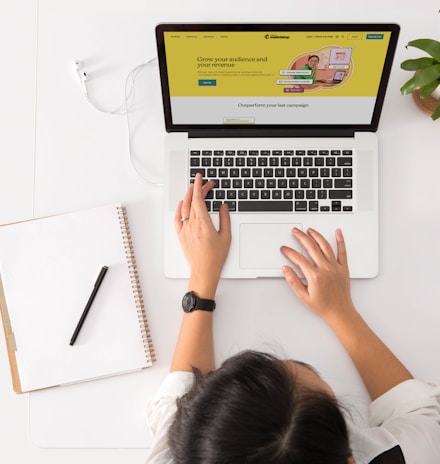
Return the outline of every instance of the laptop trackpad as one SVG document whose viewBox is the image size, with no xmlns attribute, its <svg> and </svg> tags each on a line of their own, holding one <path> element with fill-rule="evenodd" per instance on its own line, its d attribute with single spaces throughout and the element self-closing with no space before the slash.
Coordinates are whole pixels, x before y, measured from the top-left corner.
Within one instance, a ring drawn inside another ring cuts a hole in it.
<svg viewBox="0 0 440 464">
<path fill-rule="evenodd" d="M 245 223 L 240 225 L 239 239 L 240 261 L 240 268 L 251 269 L 277 269 L 286 264 L 296 268 L 280 251 L 280 246 L 285 245 L 295 249 L 303 253 L 303 249 L 297 240 L 293 237 L 292 232 L 293 227 L 303 230 L 302 224 L 294 223 L 253 224 Z"/>
</svg>

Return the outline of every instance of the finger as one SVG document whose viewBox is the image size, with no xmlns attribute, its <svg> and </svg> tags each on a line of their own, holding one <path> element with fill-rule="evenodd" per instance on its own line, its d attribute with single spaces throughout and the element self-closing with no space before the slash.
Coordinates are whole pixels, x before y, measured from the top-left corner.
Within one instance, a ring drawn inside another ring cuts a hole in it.
<svg viewBox="0 0 440 464">
<path fill-rule="evenodd" d="M 183 200 L 179 201 L 179 202 L 175 212 L 174 222 L 176 231 L 178 232 L 180 231 L 183 224 L 181 220 L 182 216 L 182 211 L 181 213 L 182 208 Z"/>
<path fill-rule="evenodd" d="M 206 194 L 204 194 L 203 187 L 203 179 L 201 174 L 197 172 L 194 182 L 193 187 L 192 202 L 191 207 L 192 205 L 192 212 L 196 215 L 206 210 L 206 206 L 204 202 L 204 198 Z"/>
<path fill-rule="evenodd" d="M 293 233 L 295 237 L 301 244 L 304 247 L 308 254 L 315 264 L 319 265 L 323 259 L 327 260 L 324 255 L 322 250 L 319 244 L 313 235 L 312 229 L 308 229 L 307 234 L 300 229 L 294 228 Z"/>
<path fill-rule="evenodd" d="M 309 228 L 308 230 L 308 234 L 314 239 L 319 246 L 320 250 L 327 260 L 331 262 L 336 260 L 335 254 L 333 249 L 328 241 L 317 231 L 313 229 Z"/>
<path fill-rule="evenodd" d="M 202 187 L 202 193 L 204 198 L 206 198 L 206 196 L 210 190 L 212 190 L 215 184 L 213 180 L 208 180 Z"/>
<path fill-rule="evenodd" d="M 291 267 L 287 266 L 283 266 L 282 269 L 285 279 L 288 284 L 292 289 L 301 301 L 305 302 L 309 296 L 307 287 L 301 280 L 296 273 Z"/>
<path fill-rule="evenodd" d="M 345 241 L 343 234 L 341 229 L 337 229 L 336 231 L 337 253 L 337 261 L 342 265 L 348 267 L 348 260 Z"/>
<path fill-rule="evenodd" d="M 220 208 L 219 213 L 219 234 L 225 237 L 230 240 L 231 238 L 231 221 L 230 217 L 229 208 L 227 204 L 223 203 Z"/>
<path fill-rule="evenodd" d="M 189 218 L 191 210 L 191 207 L 193 195 L 194 185 L 190 184 L 183 199 L 181 207 L 181 217 L 187 217 Z"/>
<path fill-rule="evenodd" d="M 299 267 L 299 268 L 306 277 L 313 268 L 313 264 L 301 253 L 291 248 L 286 246 L 281 246 L 280 250 L 292 263 Z"/>
</svg>

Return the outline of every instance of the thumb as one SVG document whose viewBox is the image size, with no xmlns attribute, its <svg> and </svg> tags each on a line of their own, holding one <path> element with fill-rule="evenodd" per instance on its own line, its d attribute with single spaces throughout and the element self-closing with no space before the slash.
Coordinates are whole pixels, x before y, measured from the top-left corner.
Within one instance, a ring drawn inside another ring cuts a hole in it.
<svg viewBox="0 0 440 464">
<path fill-rule="evenodd" d="M 219 214 L 219 234 L 225 236 L 226 238 L 227 236 L 230 241 L 231 235 L 231 223 L 229 209 L 227 204 L 223 203 L 220 209 Z"/>
<path fill-rule="evenodd" d="M 282 267 L 283 273 L 286 281 L 291 288 L 300 300 L 305 303 L 309 296 L 307 287 L 301 280 L 298 276 L 296 272 L 289 266 L 286 265 Z"/>
</svg>

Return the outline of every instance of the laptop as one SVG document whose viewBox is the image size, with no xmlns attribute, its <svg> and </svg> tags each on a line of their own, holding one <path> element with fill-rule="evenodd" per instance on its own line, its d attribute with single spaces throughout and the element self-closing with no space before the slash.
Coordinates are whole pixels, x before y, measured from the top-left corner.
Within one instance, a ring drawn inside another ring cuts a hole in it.
<svg viewBox="0 0 440 464">
<path fill-rule="evenodd" d="M 179 245 L 174 226 L 175 208 L 198 171 L 215 181 L 215 187 L 205 200 L 214 225 L 218 226 L 218 209 L 221 202 L 228 201 L 232 222 L 232 245 L 221 276 L 227 278 L 282 277 L 282 264 L 291 263 L 278 251 L 283 244 L 305 252 L 291 234 L 293 226 L 305 231 L 310 227 L 320 231 L 335 248 L 335 229 L 341 228 L 346 238 L 351 278 L 372 278 L 379 273 L 378 181 L 378 145 L 377 130 L 400 28 L 397 24 L 223 24 L 168 23 L 156 25 L 156 34 L 166 134 L 165 146 L 166 174 L 164 202 L 164 273 L 171 278 L 189 277 L 189 269 Z M 337 72 L 345 74 L 339 86 L 332 86 L 319 83 Z"/>
</svg>

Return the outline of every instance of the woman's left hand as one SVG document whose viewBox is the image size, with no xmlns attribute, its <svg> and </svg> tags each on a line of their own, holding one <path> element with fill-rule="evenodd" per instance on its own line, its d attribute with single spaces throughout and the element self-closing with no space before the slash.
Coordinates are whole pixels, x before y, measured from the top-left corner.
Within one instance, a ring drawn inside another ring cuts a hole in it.
<svg viewBox="0 0 440 464">
<path fill-rule="evenodd" d="M 231 240 L 231 228 L 229 211 L 226 204 L 222 205 L 219 212 L 219 230 L 216 229 L 207 210 L 204 199 L 213 186 L 213 182 L 209 181 L 203 186 L 202 176 L 197 174 L 194 183 L 190 185 L 183 200 L 178 205 L 175 215 L 175 226 L 183 251 L 191 269 L 191 276 L 189 284 L 189 289 L 195 292 L 202 298 L 214 299 L 216 290 L 223 266 L 229 251 Z"/>
</svg>

